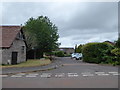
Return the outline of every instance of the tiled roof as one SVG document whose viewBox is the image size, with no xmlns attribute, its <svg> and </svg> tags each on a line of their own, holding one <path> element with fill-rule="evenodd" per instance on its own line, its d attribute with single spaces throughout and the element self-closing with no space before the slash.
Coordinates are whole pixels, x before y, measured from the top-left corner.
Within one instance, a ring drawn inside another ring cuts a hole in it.
<svg viewBox="0 0 120 90">
<path fill-rule="evenodd" d="M 0 38 L 2 38 L 2 45 L 0 42 L 0 47 L 10 47 L 13 42 L 15 39 L 17 35 L 20 31 L 21 30 L 21 26 L 0 26 L 0 30 L 1 34 L 0 33 Z"/>
</svg>

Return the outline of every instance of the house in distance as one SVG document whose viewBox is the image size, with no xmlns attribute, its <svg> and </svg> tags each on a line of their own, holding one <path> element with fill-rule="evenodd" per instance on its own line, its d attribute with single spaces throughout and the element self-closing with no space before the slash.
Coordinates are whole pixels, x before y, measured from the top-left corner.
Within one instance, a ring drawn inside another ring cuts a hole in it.
<svg viewBox="0 0 120 90">
<path fill-rule="evenodd" d="M 15 64 L 23 62 L 27 61 L 26 60 L 26 45 L 25 38 L 23 33 L 22 28 L 21 26 L 0 26 L 0 30 L 1 34 L 0 33 L 0 38 L 2 38 L 2 41 L 0 45 L 0 52 L 3 54 L 0 56 L 0 60 L 2 57 L 2 61 L 1 59 L 0 64 Z"/>
<path fill-rule="evenodd" d="M 73 53 L 74 53 L 74 48 L 66 47 L 61 47 L 60 46 L 59 51 L 63 51 L 65 55 L 66 54 L 69 55 Z"/>
</svg>

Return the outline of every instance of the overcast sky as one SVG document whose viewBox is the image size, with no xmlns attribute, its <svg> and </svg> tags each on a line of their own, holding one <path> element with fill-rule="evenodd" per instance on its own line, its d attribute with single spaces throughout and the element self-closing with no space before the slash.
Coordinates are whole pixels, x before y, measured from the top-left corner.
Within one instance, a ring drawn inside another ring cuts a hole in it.
<svg viewBox="0 0 120 90">
<path fill-rule="evenodd" d="M 46 16 L 48 16 L 53 23 L 57 26 L 59 30 L 58 32 L 60 36 L 59 41 L 61 43 L 61 47 L 74 47 L 76 43 L 77 45 L 82 44 L 90 42 L 102 42 L 107 40 L 112 41 L 117 40 L 118 36 L 118 3 L 116 2 L 83 2 L 85 3 L 81 2 L 36 2 L 32 3 L 28 2 L 5 2 L 7 3 L 3 3 L 2 12 L 2 24 L 9 25 L 17 25 L 24 24 L 30 17 L 34 17 L 35 18 L 41 15 Z"/>
</svg>

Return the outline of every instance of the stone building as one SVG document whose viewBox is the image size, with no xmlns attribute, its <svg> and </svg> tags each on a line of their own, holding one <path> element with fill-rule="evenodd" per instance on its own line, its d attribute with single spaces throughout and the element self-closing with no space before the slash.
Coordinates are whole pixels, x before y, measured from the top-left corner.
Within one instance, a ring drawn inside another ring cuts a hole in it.
<svg viewBox="0 0 120 90">
<path fill-rule="evenodd" d="M 21 26 L 0 26 L 0 30 L 2 33 L 1 35 L 0 33 L 0 38 L 2 38 L 2 43 L 0 45 L 0 50 L 2 54 L 0 57 L 2 60 L 1 59 L 0 64 L 15 64 L 26 61 L 26 45 L 25 38 L 23 33 L 22 28 Z"/>
<path fill-rule="evenodd" d="M 65 52 L 63 53 L 69 55 L 73 53 L 74 53 L 74 48 L 70 48 L 64 47 L 66 48 L 59 48 L 59 50 Z"/>
</svg>

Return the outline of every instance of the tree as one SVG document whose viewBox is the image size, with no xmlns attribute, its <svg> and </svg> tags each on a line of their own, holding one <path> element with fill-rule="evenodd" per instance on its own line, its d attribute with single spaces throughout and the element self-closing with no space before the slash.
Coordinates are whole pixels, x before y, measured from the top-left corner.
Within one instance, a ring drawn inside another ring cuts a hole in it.
<svg viewBox="0 0 120 90">
<path fill-rule="evenodd" d="M 120 48 L 120 38 L 118 38 L 118 40 L 116 42 L 116 47 Z"/>
<path fill-rule="evenodd" d="M 40 53 L 41 57 L 43 57 L 43 53 L 46 52 L 50 52 L 58 47 L 59 43 L 57 42 L 59 37 L 58 33 L 56 32 L 58 32 L 58 28 L 50 21 L 48 17 L 39 16 L 38 18 L 33 18 L 33 17 L 28 20 L 25 24 L 24 29 L 25 33 L 28 46 L 28 51 L 34 48 L 35 49 L 39 51 L 38 53 Z"/>
<path fill-rule="evenodd" d="M 76 52 L 79 53 L 83 52 L 82 51 L 82 49 L 83 45 L 81 43 L 77 48 Z"/>
<path fill-rule="evenodd" d="M 75 54 L 77 51 L 77 43 L 75 46 Z"/>
</svg>

